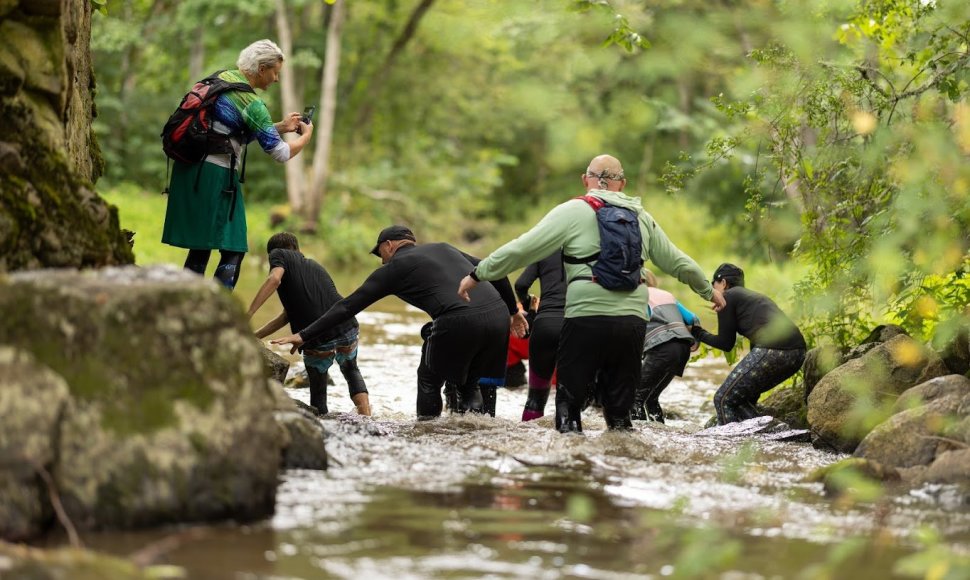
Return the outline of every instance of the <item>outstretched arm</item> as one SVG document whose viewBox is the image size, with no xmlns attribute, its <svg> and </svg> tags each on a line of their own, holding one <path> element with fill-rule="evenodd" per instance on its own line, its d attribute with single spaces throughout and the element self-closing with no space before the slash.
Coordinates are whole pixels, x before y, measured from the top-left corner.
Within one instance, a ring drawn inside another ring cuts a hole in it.
<svg viewBox="0 0 970 580">
<path fill-rule="evenodd" d="M 282 328 L 287 324 L 288 318 L 285 310 L 282 310 L 279 314 L 256 331 L 255 334 L 258 339 L 261 339 L 274 333 Z"/>
<path fill-rule="evenodd" d="M 262 306 L 269 297 L 276 291 L 280 284 L 285 273 L 285 269 L 280 266 L 272 268 L 269 275 L 262 285 L 253 299 L 247 313 L 250 319 Z"/>
<path fill-rule="evenodd" d="M 707 331 L 698 325 L 693 326 L 691 330 L 694 337 L 700 341 L 710 346 L 726 352 L 731 350 L 735 345 L 737 338 L 737 322 L 734 307 L 729 303 L 727 306 L 718 312 L 718 334 L 713 334 Z"/>
</svg>

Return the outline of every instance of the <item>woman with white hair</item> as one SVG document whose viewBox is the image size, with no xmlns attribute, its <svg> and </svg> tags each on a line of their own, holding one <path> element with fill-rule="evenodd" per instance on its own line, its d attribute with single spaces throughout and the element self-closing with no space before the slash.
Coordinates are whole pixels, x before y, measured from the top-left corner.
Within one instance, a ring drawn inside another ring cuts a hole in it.
<svg viewBox="0 0 970 580">
<path fill-rule="evenodd" d="M 283 53 L 273 41 L 263 39 L 253 43 L 242 50 L 237 61 L 238 70 L 222 70 L 201 82 L 223 90 L 207 113 L 211 116 L 212 124 L 205 156 L 195 164 L 175 161 L 168 189 L 169 196 L 162 239 L 163 243 L 190 250 L 184 267 L 204 275 L 212 249 L 220 250 L 220 260 L 214 277 L 231 291 L 235 286 L 243 258 L 248 249 L 246 216 L 241 183 L 245 175 L 245 145 L 254 140 L 275 160 L 282 163 L 297 155 L 310 140 L 313 130 L 312 124 L 302 122 L 299 112 L 288 113 L 281 122 L 274 123 L 266 106 L 253 89 L 263 90 L 278 81 L 284 58 Z M 288 143 L 281 138 L 281 133 L 296 132 L 300 137 Z"/>
</svg>

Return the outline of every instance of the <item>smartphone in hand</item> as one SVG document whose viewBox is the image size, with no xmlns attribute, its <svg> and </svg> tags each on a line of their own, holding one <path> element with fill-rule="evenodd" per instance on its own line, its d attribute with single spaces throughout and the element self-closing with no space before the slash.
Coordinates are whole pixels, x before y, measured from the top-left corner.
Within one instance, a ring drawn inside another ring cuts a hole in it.
<svg viewBox="0 0 970 580">
<path fill-rule="evenodd" d="M 303 123 L 310 124 L 312 123 L 316 107 L 314 106 L 307 106 L 304 111 L 301 117 L 301 120 Z"/>
</svg>

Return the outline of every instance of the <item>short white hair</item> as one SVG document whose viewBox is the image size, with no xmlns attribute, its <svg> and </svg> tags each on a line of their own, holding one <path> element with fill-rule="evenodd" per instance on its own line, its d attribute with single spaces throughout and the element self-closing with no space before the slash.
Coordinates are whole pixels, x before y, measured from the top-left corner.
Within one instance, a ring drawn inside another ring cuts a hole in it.
<svg viewBox="0 0 970 580">
<path fill-rule="evenodd" d="M 258 74 L 261 67 L 272 67 L 285 59 L 283 53 L 276 43 L 268 39 L 263 39 L 252 43 L 241 51 L 236 64 L 239 69 L 245 73 L 254 74 Z"/>
</svg>

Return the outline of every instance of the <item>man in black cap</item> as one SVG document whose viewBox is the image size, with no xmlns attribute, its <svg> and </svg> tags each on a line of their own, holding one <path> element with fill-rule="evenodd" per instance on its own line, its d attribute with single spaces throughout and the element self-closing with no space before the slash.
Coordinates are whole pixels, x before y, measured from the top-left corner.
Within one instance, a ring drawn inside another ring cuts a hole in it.
<svg viewBox="0 0 970 580">
<path fill-rule="evenodd" d="M 381 231 L 371 252 L 381 258 L 383 265 L 373 272 L 358 289 L 334 305 L 328 312 L 297 334 L 271 341 L 275 344 L 292 344 L 295 349 L 349 319 L 381 298 L 392 294 L 429 314 L 433 320 L 422 328 L 423 347 L 418 371 L 417 415 L 419 419 L 438 417 L 442 410 L 441 390 L 445 380 L 458 386 L 460 409 L 480 412 L 484 409 L 478 382 L 481 377 L 496 382 L 504 381 L 508 337 L 511 323 L 512 331 L 521 336 L 526 328 L 525 316 L 519 312 L 512 288 L 507 277 L 479 287 L 474 301 L 469 303 L 456 295 L 453 288 L 479 260 L 445 243 L 417 244 L 413 232 L 405 226 L 393 225 Z"/>
</svg>

